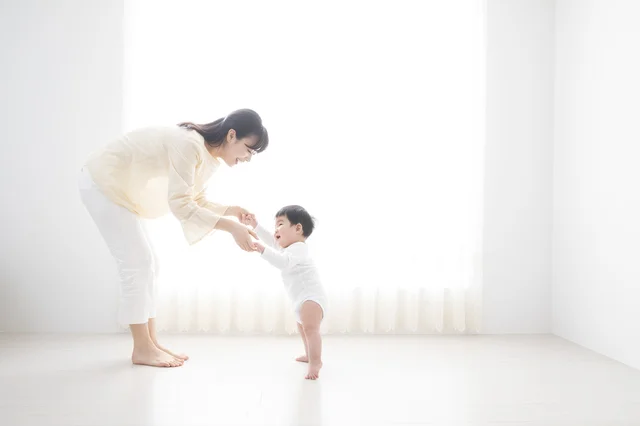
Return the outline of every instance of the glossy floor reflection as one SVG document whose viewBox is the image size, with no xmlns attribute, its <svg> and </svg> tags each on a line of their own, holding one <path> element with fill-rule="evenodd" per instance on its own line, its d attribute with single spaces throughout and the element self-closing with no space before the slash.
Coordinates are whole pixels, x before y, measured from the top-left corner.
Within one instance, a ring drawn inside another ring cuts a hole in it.
<svg viewBox="0 0 640 426">
<path fill-rule="evenodd" d="M 318 382 L 304 381 L 305 365 L 292 361 L 302 347 L 297 338 L 272 337 L 214 337 L 202 335 L 170 335 L 163 338 L 168 347 L 189 353 L 192 359 L 181 368 L 164 370 L 130 365 L 127 359 L 130 343 L 127 335 L 22 335 L 0 334 L 0 426 L 54 425 L 103 426 L 276 425 L 557 425 L 640 425 L 640 372 L 553 336 L 386 337 L 325 337 L 325 367 Z"/>
</svg>

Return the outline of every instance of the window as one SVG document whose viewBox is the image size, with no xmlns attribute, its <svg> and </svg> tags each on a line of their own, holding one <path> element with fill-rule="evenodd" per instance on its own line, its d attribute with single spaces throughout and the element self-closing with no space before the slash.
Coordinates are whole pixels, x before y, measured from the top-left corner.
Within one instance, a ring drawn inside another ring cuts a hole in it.
<svg viewBox="0 0 640 426">
<path fill-rule="evenodd" d="M 181 121 L 210 122 L 237 108 L 251 108 L 260 113 L 270 133 L 271 147 L 248 164 L 215 175 L 209 198 L 254 209 L 262 223 L 271 226 L 274 213 L 285 204 L 303 204 L 318 220 L 316 231 L 309 240 L 331 299 L 331 309 L 324 331 L 421 332 L 476 329 L 479 306 L 484 106 L 484 38 L 481 0 L 368 2 L 216 2 L 135 0 L 127 3 L 126 32 L 126 124 L 130 128 L 151 124 L 173 124 Z M 238 250 L 230 237 L 221 233 L 187 250 L 179 230 L 170 217 L 152 223 L 164 268 L 159 324 L 171 329 L 188 330 L 291 331 L 295 329 L 278 274 L 256 256 Z"/>
</svg>

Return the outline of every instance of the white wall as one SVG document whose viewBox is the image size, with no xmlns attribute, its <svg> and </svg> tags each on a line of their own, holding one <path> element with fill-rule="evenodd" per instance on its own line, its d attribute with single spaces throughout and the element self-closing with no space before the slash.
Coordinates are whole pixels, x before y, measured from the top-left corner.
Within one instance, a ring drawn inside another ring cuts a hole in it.
<svg viewBox="0 0 640 426">
<path fill-rule="evenodd" d="M 640 189 L 640 48 L 640 2 L 632 0 L 558 0 L 556 14 L 557 36 L 554 190 L 553 333 L 640 369 L 640 331 L 638 309 L 640 302 Z"/>
<path fill-rule="evenodd" d="M 122 0 L 83 1 L 79 0 L 15 0 L 0 2 L 0 40 L 2 53 L 0 109 L 0 193 L 3 197 L 0 212 L 0 331 L 115 331 L 114 316 L 117 295 L 113 284 L 116 277 L 106 249 L 79 200 L 76 179 L 79 168 L 89 151 L 121 132 L 122 112 Z"/>
<path fill-rule="evenodd" d="M 11 65 L 0 70 L 2 81 L 10 81 L 7 95 L 2 97 L 2 153 L 0 160 L 0 193 L 6 198 L 0 213 L 0 331 L 115 331 L 116 275 L 106 248 L 78 199 L 75 181 L 77 170 L 89 152 L 121 131 L 122 102 L 122 1 L 87 2 L 80 0 L 16 0 L 2 2 L 0 26 L 3 62 Z M 488 99 L 485 237 L 484 331 L 488 333 L 541 333 L 550 331 L 550 286 L 551 138 L 553 3 L 549 0 L 488 0 Z"/>
<path fill-rule="evenodd" d="M 4 197 L 0 214 L 0 331 L 115 331 L 115 273 L 104 245 L 77 198 L 76 171 L 90 151 L 121 131 L 122 104 L 122 1 L 18 0 L 0 3 L 0 39 L 2 56 L 0 110 L 0 193 Z M 638 116 L 640 93 L 638 52 L 640 4 L 631 0 L 558 0 L 555 9 L 556 31 L 554 193 L 553 332 L 626 363 L 640 367 L 640 341 L 634 307 L 640 298 L 636 255 L 640 238 L 640 192 L 633 186 L 640 181 Z M 551 211 L 554 5 L 551 0 L 488 0 L 487 139 L 486 161 L 484 330 L 488 333 L 550 332 Z"/>
<path fill-rule="evenodd" d="M 552 172 L 554 4 L 552 0 L 487 0 L 487 132 L 485 193 L 484 298 L 484 314 L 483 329 L 485 333 L 547 333 L 551 331 L 550 285 L 551 281 L 551 230 Z"/>
</svg>

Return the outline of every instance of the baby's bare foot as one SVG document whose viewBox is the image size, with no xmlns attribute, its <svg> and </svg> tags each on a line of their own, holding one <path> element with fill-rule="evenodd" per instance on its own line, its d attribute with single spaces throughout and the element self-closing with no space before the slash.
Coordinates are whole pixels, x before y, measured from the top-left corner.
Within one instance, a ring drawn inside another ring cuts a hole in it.
<svg viewBox="0 0 640 426">
<path fill-rule="evenodd" d="M 308 363 L 309 361 L 308 356 L 306 355 L 304 355 L 297 358 L 296 359 L 297 362 Z"/>
<path fill-rule="evenodd" d="M 318 379 L 319 375 L 319 372 L 322 367 L 322 363 L 320 362 L 318 363 L 310 363 L 309 366 L 307 376 L 306 374 L 305 379 L 314 380 Z"/>
<path fill-rule="evenodd" d="M 178 359 L 154 346 L 138 349 L 134 349 L 132 356 L 132 363 L 138 365 L 145 365 L 159 367 L 177 367 L 182 366 L 184 361 Z"/>
<path fill-rule="evenodd" d="M 155 343 L 156 347 L 162 351 L 180 360 L 185 361 L 189 359 L 188 355 L 182 354 L 176 354 L 172 352 L 166 348 L 162 346 L 157 343 Z"/>
</svg>

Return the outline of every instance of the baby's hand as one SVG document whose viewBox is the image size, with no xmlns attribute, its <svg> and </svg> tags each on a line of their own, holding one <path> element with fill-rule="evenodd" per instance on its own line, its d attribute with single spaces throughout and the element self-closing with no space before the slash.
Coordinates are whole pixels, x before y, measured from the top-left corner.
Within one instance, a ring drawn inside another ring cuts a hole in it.
<svg viewBox="0 0 640 426">
<path fill-rule="evenodd" d="M 253 245 L 254 251 L 257 251 L 261 253 L 261 254 L 263 253 L 265 249 L 264 245 L 263 245 L 258 241 L 254 241 Z"/>
<path fill-rule="evenodd" d="M 257 221 L 254 214 L 243 214 L 241 220 L 244 225 L 251 226 L 252 228 L 256 228 L 257 226 Z"/>
</svg>

